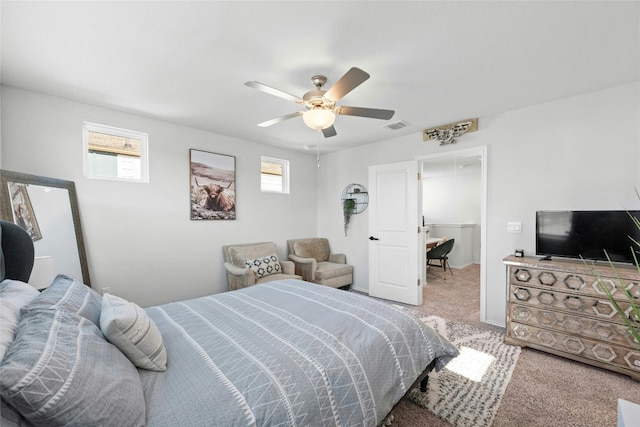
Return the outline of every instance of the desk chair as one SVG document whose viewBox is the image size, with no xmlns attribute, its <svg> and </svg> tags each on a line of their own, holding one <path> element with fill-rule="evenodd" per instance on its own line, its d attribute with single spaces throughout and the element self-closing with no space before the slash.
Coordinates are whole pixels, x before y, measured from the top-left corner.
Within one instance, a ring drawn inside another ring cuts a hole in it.
<svg viewBox="0 0 640 427">
<path fill-rule="evenodd" d="M 448 262 L 448 255 L 452 250 L 454 245 L 455 239 L 450 239 L 432 249 L 427 252 L 427 266 L 430 266 L 434 265 L 433 262 L 438 262 L 437 266 L 441 267 L 443 271 L 443 279 L 446 280 L 446 272 L 448 268 L 452 278 L 453 275 Z"/>
</svg>

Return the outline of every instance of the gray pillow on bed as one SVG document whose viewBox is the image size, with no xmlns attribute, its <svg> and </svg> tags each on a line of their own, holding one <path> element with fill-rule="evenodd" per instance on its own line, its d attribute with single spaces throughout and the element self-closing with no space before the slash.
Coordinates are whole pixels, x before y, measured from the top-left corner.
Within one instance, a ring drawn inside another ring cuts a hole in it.
<svg viewBox="0 0 640 427">
<path fill-rule="evenodd" d="M 99 327 L 100 323 L 100 316 L 102 299 L 101 295 L 81 282 L 71 277 L 63 275 L 58 275 L 54 280 L 51 285 L 47 288 L 29 304 L 21 309 L 22 315 L 30 311 L 42 309 L 50 309 L 63 310 L 68 312 L 77 314 L 89 320 Z"/>
<path fill-rule="evenodd" d="M 0 426 L 5 427 L 32 427 L 33 425 L 7 404 L 4 399 L 0 399 Z"/>
<path fill-rule="evenodd" d="M 136 368 L 116 347 L 106 341 L 97 326 L 83 317 L 61 310 L 46 310 L 29 311 L 20 321 L 15 339 L 0 366 L 0 393 L 5 401 L 35 425 L 116 426 L 128 425 L 135 426 L 144 425 L 146 417 L 146 408 L 141 382 Z"/>
</svg>

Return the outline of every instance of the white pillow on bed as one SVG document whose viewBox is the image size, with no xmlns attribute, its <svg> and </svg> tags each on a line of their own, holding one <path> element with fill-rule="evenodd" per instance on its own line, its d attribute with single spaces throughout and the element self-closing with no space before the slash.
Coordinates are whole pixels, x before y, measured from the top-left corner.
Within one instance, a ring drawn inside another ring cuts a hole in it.
<svg viewBox="0 0 640 427">
<path fill-rule="evenodd" d="M 122 353 L 129 358 L 134 365 L 140 368 L 157 371 L 166 371 L 167 357 L 161 334 L 156 325 L 141 307 L 120 297 L 105 293 L 102 297 L 102 305 L 100 317 L 100 327 L 107 340 L 119 348 Z"/>
<path fill-rule="evenodd" d="M 20 281 L 9 279 L 0 282 L 0 361 L 2 360 L 9 346 L 13 340 L 20 315 L 20 309 L 39 295 L 39 291 L 26 283 Z"/>
</svg>

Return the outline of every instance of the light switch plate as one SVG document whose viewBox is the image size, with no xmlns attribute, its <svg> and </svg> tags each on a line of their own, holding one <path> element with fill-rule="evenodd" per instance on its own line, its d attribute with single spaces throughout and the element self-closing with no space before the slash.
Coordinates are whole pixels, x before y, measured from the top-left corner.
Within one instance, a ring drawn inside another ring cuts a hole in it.
<svg viewBox="0 0 640 427">
<path fill-rule="evenodd" d="M 508 222 L 507 227 L 508 234 L 509 233 L 521 233 L 522 231 L 522 223 L 520 222 Z"/>
</svg>

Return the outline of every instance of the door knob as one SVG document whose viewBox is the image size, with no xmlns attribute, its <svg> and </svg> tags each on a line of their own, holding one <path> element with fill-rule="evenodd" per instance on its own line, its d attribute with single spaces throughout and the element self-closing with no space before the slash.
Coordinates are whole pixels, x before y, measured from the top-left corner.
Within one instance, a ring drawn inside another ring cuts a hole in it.
<svg viewBox="0 0 640 427">
<path fill-rule="evenodd" d="M 379 239 L 373 236 L 371 236 L 370 235 L 369 240 L 374 241 L 375 239 L 375 241 L 379 240 Z"/>
</svg>

